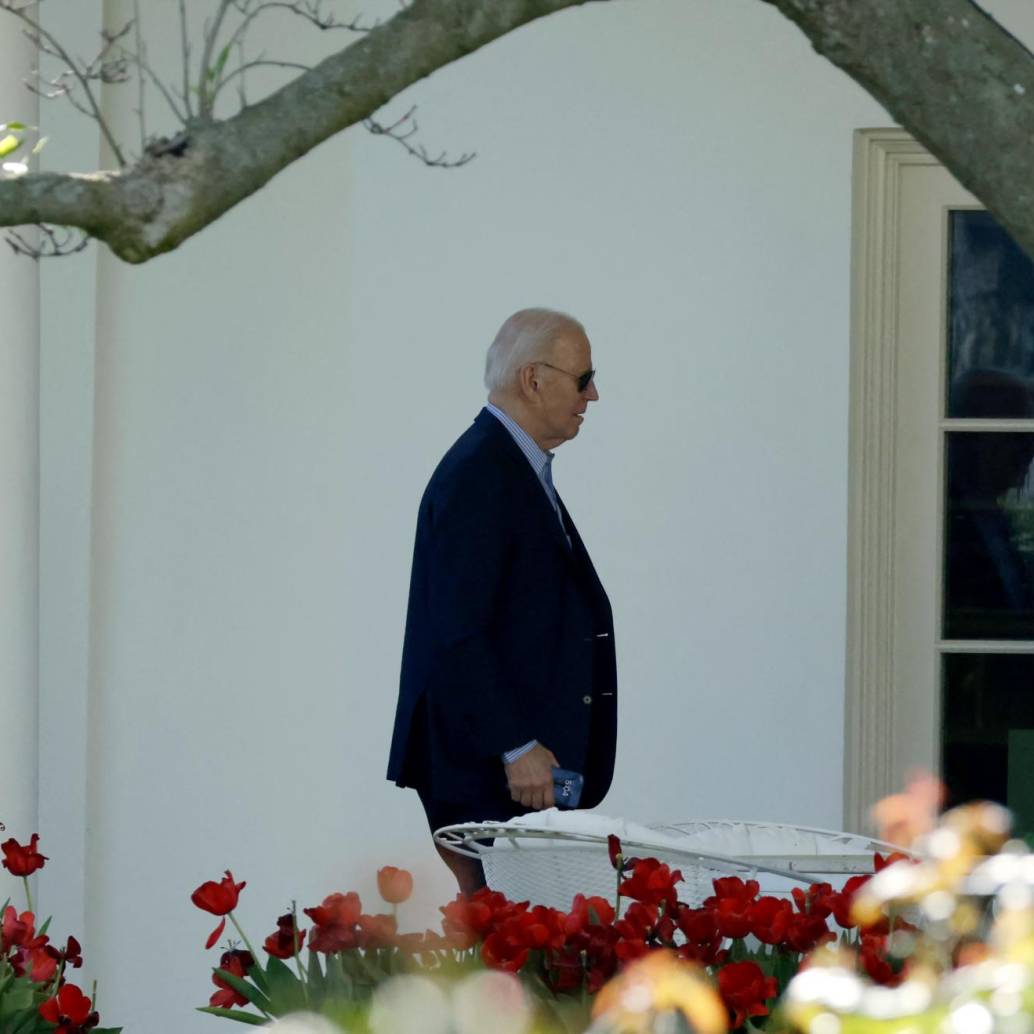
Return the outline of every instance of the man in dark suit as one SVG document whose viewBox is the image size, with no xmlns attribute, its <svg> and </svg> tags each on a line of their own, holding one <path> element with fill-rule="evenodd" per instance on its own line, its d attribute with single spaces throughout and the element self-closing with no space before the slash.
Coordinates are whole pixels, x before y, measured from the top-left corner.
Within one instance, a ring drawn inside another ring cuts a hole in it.
<svg viewBox="0 0 1034 1034">
<path fill-rule="evenodd" d="M 397 711 L 387 778 L 418 790 L 431 830 L 459 821 L 501 820 L 554 805 L 553 767 L 581 772 L 585 778 L 580 807 L 594 807 L 606 794 L 612 776 L 616 735 L 616 678 L 612 610 L 580 537 L 552 483 L 552 449 L 578 435 L 589 402 L 598 400 L 589 341 L 582 326 L 570 316 L 544 309 L 526 309 L 506 320 L 489 349 L 486 365 L 488 404 L 436 467 L 419 507 Z M 480 863 L 449 852 L 441 852 L 466 894 L 485 884 Z"/>
</svg>

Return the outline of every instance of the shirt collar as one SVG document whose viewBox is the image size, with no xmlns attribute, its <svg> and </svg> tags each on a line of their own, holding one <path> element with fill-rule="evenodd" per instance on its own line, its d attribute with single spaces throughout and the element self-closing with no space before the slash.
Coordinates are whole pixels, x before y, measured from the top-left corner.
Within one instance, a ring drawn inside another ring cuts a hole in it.
<svg viewBox="0 0 1034 1034">
<path fill-rule="evenodd" d="M 521 450 L 538 476 L 543 479 L 546 469 L 551 469 L 551 464 L 554 454 L 543 450 L 513 418 L 503 410 L 492 403 L 487 401 L 486 409 L 502 423 Z"/>
</svg>

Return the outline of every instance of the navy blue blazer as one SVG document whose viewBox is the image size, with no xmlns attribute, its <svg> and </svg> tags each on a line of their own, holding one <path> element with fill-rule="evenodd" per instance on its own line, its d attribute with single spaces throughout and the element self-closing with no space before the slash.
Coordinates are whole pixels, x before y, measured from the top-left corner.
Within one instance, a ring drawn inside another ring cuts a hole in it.
<svg viewBox="0 0 1034 1034">
<path fill-rule="evenodd" d="M 616 675 L 613 620 L 609 601 L 567 510 L 561 506 L 570 545 L 537 476 L 506 428 L 485 408 L 438 464 L 422 497 L 418 516 L 397 710 L 387 775 L 399 785 L 418 787 L 434 800 L 461 804 L 509 799 L 500 754 L 535 739 L 553 751 L 562 767 L 586 774 L 581 807 L 594 807 L 606 793 L 612 778 L 616 737 Z"/>
</svg>

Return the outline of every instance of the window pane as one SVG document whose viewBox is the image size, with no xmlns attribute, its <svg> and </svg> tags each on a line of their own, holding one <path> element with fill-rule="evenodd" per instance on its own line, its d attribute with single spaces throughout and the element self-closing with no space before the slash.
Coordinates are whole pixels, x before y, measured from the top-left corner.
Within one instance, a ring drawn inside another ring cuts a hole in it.
<svg viewBox="0 0 1034 1034">
<path fill-rule="evenodd" d="M 1012 808 L 1019 833 L 1034 832 L 1034 655 L 945 655 L 943 656 L 942 733 L 942 772 L 951 805 L 973 799 L 991 799 Z"/>
<path fill-rule="evenodd" d="M 1034 479 L 1030 470 L 1034 453 L 1034 433 L 952 432 L 947 437 L 947 496 L 945 528 L 945 580 L 944 637 L 950 639 L 1034 639 Z"/>
<path fill-rule="evenodd" d="M 1029 386 L 1034 375 L 1034 265 L 987 211 L 955 211 L 950 214 L 948 382 L 948 417 L 1034 417 L 1034 404 Z"/>
</svg>

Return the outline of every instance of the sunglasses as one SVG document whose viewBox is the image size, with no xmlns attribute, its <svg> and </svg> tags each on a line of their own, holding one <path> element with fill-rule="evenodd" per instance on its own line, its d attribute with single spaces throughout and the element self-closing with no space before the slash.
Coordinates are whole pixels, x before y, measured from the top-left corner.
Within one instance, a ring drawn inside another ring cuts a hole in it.
<svg viewBox="0 0 1034 1034">
<path fill-rule="evenodd" d="M 534 361 L 538 365 L 542 365 L 576 379 L 576 386 L 579 393 L 585 392 L 589 386 L 595 379 L 596 369 L 590 369 L 580 374 L 576 374 L 553 365 L 544 361 Z"/>
</svg>

